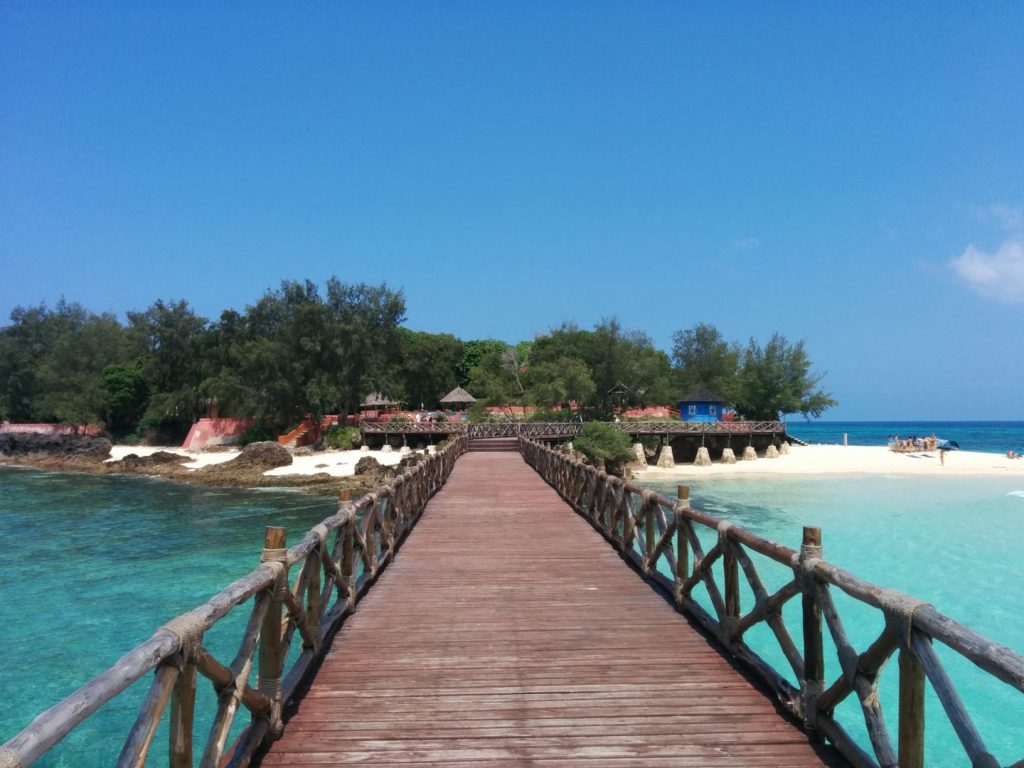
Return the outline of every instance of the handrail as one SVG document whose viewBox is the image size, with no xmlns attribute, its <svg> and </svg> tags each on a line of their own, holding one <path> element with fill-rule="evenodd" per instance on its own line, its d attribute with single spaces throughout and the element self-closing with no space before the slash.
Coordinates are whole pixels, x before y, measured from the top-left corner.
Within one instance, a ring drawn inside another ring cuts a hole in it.
<svg viewBox="0 0 1024 768">
<path fill-rule="evenodd" d="M 171 703 L 169 765 L 173 768 L 192 768 L 194 746 L 203 748 L 200 766 L 246 766 L 254 752 L 267 740 L 280 735 L 282 703 L 289 699 L 337 626 L 356 606 L 420 516 L 428 500 L 445 483 L 457 458 L 468 449 L 465 437 L 458 436 L 420 463 L 412 466 L 380 488 L 353 501 L 342 501 L 336 513 L 311 529 L 297 544 L 285 550 L 284 529 L 269 528 L 260 566 L 211 597 L 206 603 L 172 620 L 98 676 L 40 715 L 0 748 L 0 768 L 27 766 L 41 757 L 94 712 L 152 670 L 155 677 L 117 761 L 118 766 L 144 765 L 154 734 L 167 707 Z M 216 659 L 202 643 L 206 632 L 235 608 L 251 601 L 252 609 L 235 658 L 228 666 Z M 193 726 L 197 673 L 212 681 L 219 705 L 209 737 L 204 745 L 194 744 Z M 226 740 L 240 704 L 251 713 L 251 722 L 229 749 Z M 288 669 L 283 669 L 296 631 L 301 639 L 301 651 Z M 258 667 L 259 682 L 255 689 L 248 684 L 253 667 Z M 289 571 L 301 563 L 299 574 L 290 586 Z"/>
<path fill-rule="evenodd" d="M 496 422 L 469 423 L 445 422 L 364 422 L 359 425 L 363 434 L 385 435 L 420 434 L 466 434 L 470 439 L 496 437 L 574 437 L 580 433 L 583 425 L 578 422 L 526 422 L 514 420 Z M 690 434 L 726 434 L 735 435 L 771 433 L 785 433 L 786 427 L 785 422 L 776 421 L 724 422 L 632 421 L 608 423 L 614 428 L 628 434 L 661 435 Z"/>
<path fill-rule="evenodd" d="M 807 528 L 800 552 L 762 538 L 742 528 L 689 507 L 688 493 L 677 501 L 609 475 L 536 441 L 520 438 L 519 445 L 525 460 L 649 580 L 672 595 L 677 609 L 695 619 L 772 691 L 782 707 L 800 721 L 812 739 L 827 738 L 854 766 L 920 768 L 924 765 L 924 682 L 929 681 L 974 768 L 998 768 L 998 761 L 988 750 L 932 645 L 936 640 L 1009 686 L 1024 693 L 1024 656 L 990 640 L 941 613 L 932 606 L 900 592 L 871 584 L 823 560 L 819 529 Z M 867 648 L 859 652 L 849 639 L 832 596 L 833 587 L 882 613 L 885 628 Z M 888 659 L 899 652 L 898 749 L 877 697 L 878 680 Z M 745 632 L 762 622 L 770 628 L 799 685 L 798 689 L 744 641 Z M 873 753 L 858 745 L 835 716 L 835 707 L 852 694 L 860 704 Z M 790 570 L 793 577 L 773 593 L 769 593 L 749 553 L 753 551 Z M 802 648 L 793 640 L 783 620 L 782 605 L 799 594 L 802 601 Z M 841 675 L 826 688 L 822 617 L 836 647 Z M 740 604 L 740 570 L 754 595 L 754 605 L 744 613 Z M 706 589 L 714 613 L 697 603 L 692 590 L 700 584 Z M 718 541 L 705 552 L 697 529 L 714 531 Z"/>
</svg>

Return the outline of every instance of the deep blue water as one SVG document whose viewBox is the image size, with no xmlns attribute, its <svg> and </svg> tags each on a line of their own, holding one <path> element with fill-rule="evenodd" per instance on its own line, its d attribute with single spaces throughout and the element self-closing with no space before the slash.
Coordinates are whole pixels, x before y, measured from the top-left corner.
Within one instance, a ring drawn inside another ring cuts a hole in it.
<svg viewBox="0 0 1024 768">
<path fill-rule="evenodd" d="M 842 444 L 844 433 L 850 445 L 885 446 L 889 436 L 896 435 L 903 437 L 926 437 L 931 435 L 958 442 L 962 450 L 1005 454 L 1009 450 L 1024 451 L 1024 421 L 999 421 L 977 422 L 951 421 L 889 421 L 867 422 L 821 421 L 808 422 L 795 418 L 787 422 L 788 433 L 809 443 L 826 444 Z"/>
<path fill-rule="evenodd" d="M 288 491 L 257 491 L 193 487 L 155 480 L 34 471 L 0 467 L 0 522 L 5 532 L 5 558 L 0 574 L 0 642 L 4 663 L 0 683 L 0 744 L 9 739 L 38 714 L 99 673 L 173 617 L 196 606 L 258 565 L 266 525 L 286 526 L 292 542 L 336 509 L 336 501 Z M 152 677 L 148 675 L 89 719 L 36 765 L 86 768 L 113 765 Z M 236 610 L 209 632 L 203 642 L 226 664 L 234 657 L 248 611 Z M 199 681 L 196 734 L 206 736 L 215 704 L 210 683 Z M 166 754 L 166 732 L 161 728 L 155 740 L 151 764 L 159 765 L 156 755 Z M 239 728 L 248 721 L 245 713 L 235 718 Z"/>
</svg>

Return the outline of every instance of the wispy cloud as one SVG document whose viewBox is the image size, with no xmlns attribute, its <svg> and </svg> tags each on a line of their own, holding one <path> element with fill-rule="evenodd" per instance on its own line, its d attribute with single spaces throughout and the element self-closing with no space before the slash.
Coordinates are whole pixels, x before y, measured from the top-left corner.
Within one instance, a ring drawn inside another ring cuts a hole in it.
<svg viewBox="0 0 1024 768">
<path fill-rule="evenodd" d="M 1014 231 L 1024 229 L 1024 207 L 1000 203 L 976 208 L 975 213 L 978 219 L 987 223 L 994 223 L 1005 230 Z"/>
<path fill-rule="evenodd" d="M 952 260 L 951 265 L 958 278 L 974 291 L 983 297 L 1006 303 L 1024 303 L 1024 239 L 1008 239 L 993 253 L 986 252 L 973 245 L 968 246 L 964 253 Z"/>
</svg>

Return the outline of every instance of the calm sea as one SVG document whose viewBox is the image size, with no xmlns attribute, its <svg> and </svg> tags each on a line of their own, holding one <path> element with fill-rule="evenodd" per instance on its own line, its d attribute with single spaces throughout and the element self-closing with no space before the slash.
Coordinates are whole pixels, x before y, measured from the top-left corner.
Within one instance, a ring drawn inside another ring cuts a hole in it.
<svg viewBox="0 0 1024 768">
<path fill-rule="evenodd" d="M 0 682 L 0 744 L 14 735 L 37 715 L 98 674 L 169 619 L 196 606 L 258 565 L 265 525 L 285 525 L 293 541 L 335 510 L 336 502 L 293 492 L 251 491 L 192 487 L 154 480 L 44 472 L 0 467 L 0 523 L 6 532 L 4 562 L 0 572 L 0 646 L 4 662 Z M 113 765 L 152 677 L 148 676 L 96 713 L 36 765 L 88 768 Z M 236 611 L 210 631 L 203 642 L 226 664 L 234 657 L 248 615 Z M 206 734 L 213 716 L 214 697 L 209 683 L 199 682 L 196 734 Z M 166 764 L 166 727 L 157 733 L 151 765 Z M 248 716 L 238 715 L 239 730 Z"/>
<path fill-rule="evenodd" d="M 0 645 L 5 663 L 0 685 L 0 744 L 39 713 L 100 672 L 170 618 L 197 605 L 257 564 L 265 525 L 284 525 L 296 536 L 334 511 L 334 502 L 289 492 L 261 492 L 199 488 L 138 479 L 38 472 L 0 467 L 0 520 L 7 532 L 4 565 L 0 570 Z M 791 546 L 799 546 L 801 525 L 820 525 L 824 531 L 826 558 L 870 581 L 909 592 L 991 638 L 1024 652 L 1024 481 L 1005 478 L 899 477 L 710 479 L 691 481 L 695 505 Z M 1022 422 L 852 423 L 790 424 L 793 433 L 812 442 L 840 442 L 845 431 L 851 444 L 884 445 L 887 435 L 933 434 L 960 442 L 964 449 L 1004 452 L 1007 445 L 1024 445 Z M 1004 765 L 1024 757 L 1024 697 L 939 648 L 940 653 L 985 738 Z M 113 763 L 150 680 L 146 679 L 92 717 L 38 765 L 92 768 Z M 929 766 L 966 766 L 937 700 L 928 693 Z M 874 638 L 880 626 L 877 616 L 840 597 L 847 630 L 860 649 Z M 218 658 L 231 660 L 247 615 L 238 613 L 218 625 L 205 640 Z M 768 634 L 755 628 L 747 638 L 781 669 L 787 667 Z M 895 712 L 895 661 L 881 675 L 882 705 Z M 839 711 L 852 732 L 867 742 L 857 707 L 848 700 Z M 199 719 L 212 717 L 213 697 L 208 685 L 200 684 Z M 781 586 L 787 574 L 759 562 L 768 588 Z M 795 599 L 787 605 L 786 622 L 799 643 L 799 607 Z M 165 747 L 166 733 L 162 728 L 154 742 L 155 757 Z"/>
<path fill-rule="evenodd" d="M 822 527 L 825 559 L 875 584 L 897 589 L 931 603 L 940 611 L 996 641 L 1024 654 L 1024 479 L 1002 477 L 970 478 L 901 476 L 716 478 L 687 479 L 695 507 L 798 550 L 804 524 Z M 937 644 L 938 652 L 990 749 L 1005 766 L 1024 757 L 1024 696 Z M 932 691 L 928 686 L 927 715 L 928 766 L 970 766 Z M 832 590 L 848 635 L 861 652 L 874 640 L 883 626 L 878 612 Z M 782 672 L 789 668 L 772 633 L 761 625 L 747 634 L 747 641 Z M 896 739 L 897 663 L 892 658 L 880 677 L 881 704 L 891 717 L 892 738 Z M 849 731 L 870 751 L 859 706 L 849 698 L 837 711 Z M 755 554 L 751 555 L 771 592 L 791 579 L 791 572 Z M 789 631 L 800 645 L 801 629 L 799 599 L 788 602 L 784 615 Z M 828 686 L 840 673 L 833 646 L 826 644 Z M 666 495 L 675 496 L 676 482 L 650 485 Z M 745 609 L 753 604 L 753 594 L 745 587 L 742 599 Z M 705 549 L 714 544 L 714 536 L 706 536 Z M 705 593 L 697 596 L 710 609 Z"/>
<path fill-rule="evenodd" d="M 948 421 L 932 422 L 911 421 L 905 422 L 857 422 L 823 421 L 808 422 L 795 418 L 787 423 L 788 433 L 809 443 L 826 444 L 842 444 L 846 434 L 848 445 L 885 446 L 889 436 L 897 435 L 904 438 L 935 436 L 957 442 L 962 450 L 1005 454 L 1009 450 L 1024 451 L 1024 421 L 999 421 L 977 422 Z"/>
</svg>

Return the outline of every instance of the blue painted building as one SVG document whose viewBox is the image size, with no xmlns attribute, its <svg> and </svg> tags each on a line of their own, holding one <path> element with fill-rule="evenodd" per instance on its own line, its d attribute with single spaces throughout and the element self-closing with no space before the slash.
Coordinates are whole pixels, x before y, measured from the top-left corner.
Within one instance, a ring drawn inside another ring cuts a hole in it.
<svg viewBox="0 0 1024 768">
<path fill-rule="evenodd" d="M 685 422 L 716 422 L 722 420 L 726 406 L 724 399 L 705 389 L 697 389 L 686 395 L 679 401 L 680 419 Z"/>
</svg>

